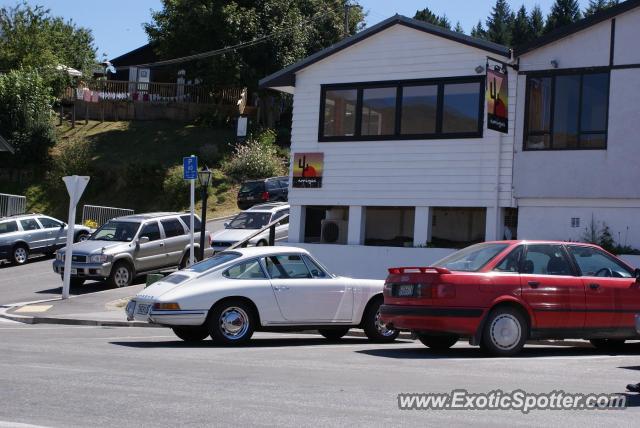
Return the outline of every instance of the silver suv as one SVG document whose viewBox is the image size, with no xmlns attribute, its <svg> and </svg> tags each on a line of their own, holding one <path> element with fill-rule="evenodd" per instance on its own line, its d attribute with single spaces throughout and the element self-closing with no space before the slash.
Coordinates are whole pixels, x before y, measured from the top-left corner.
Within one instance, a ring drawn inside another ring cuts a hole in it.
<svg viewBox="0 0 640 428">
<path fill-rule="evenodd" d="M 75 286 L 82 285 L 86 279 L 107 280 L 111 286 L 120 287 L 129 286 L 137 274 L 147 273 L 164 269 L 187 266 L 190 252 L 189 214 L 179 213 L 150 213 L 120 217 L 110 220 L 94 232 L 88 240 L 73 245 L 71 276 L 71 284 Z M 55 272 L 62 276 L 64 269 L 65 248 L 57 252 L 53 267 Z M 199 245 L 201 225 L 200 219 L 196 216 L 194 226 L 194 245 L 196 257 L 200 256 Z M 213 253 L 208 238 L 205 242 L 205 257 L 209 257 Z M 205 237 L 210 235 L 205 231 Z"/>
<path fill-rule="evenodd" d="M 26 214 L 0 218 L 0 261 L 8 260 L 17 265 L 26 264 L 30 254 L 52 254 L 59 248 L 63 247 L 66 243 L 67 227 L 66 223 L 49 216 L 38 214 Z M 86 226 L 75 225 L 74 242 L 87 239 L 93 231 Z"/>
</svg>

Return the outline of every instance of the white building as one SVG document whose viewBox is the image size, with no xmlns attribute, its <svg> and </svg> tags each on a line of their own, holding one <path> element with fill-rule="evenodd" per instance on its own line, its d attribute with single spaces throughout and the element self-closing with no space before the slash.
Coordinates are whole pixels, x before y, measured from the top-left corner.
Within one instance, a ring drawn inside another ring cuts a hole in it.
<svg viewBox="0 0 640 428">
<path fill-rule="evenodd" d="M 608 224 L 619 243 L 640 247 L 640 215 L 640 177 L 638 132 L 640 127 L 640 50 L 633 46 L 640 37 L 640 1 L 632 0 L 547 36 L 514 55 L 508 48 L 397 15 L 260 81 L 262 86 L 294 94 L 292 153 L 323 153 L 324 159 L 321 188 L 290 188 L 291 213 L 289 241 L 319 248 L 338 257 L 346 253 L 334 244 L 348 244 L 348 254 L 372 265 L 395 263 L 387 259 L 395 247 L 454 246 L 477 241 L 508 238 L 579 239 L 591 219 Z M 509 63 L 508 134 L 487 129 L 485 109 L 485 69 L 498 61 Z M 424 253 L 412 252 L 414 258 L 424 260 Z"/>
</svg>

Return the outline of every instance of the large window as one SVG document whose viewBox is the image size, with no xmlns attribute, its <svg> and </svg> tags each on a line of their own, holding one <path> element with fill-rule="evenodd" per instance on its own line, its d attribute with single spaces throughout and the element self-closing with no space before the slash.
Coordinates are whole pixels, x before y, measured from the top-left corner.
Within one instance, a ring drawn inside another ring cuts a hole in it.
<svg viewBox="0 0 640 428">
<path fill-rule="evenodd" d="M 527 81 L 527 107 L 524 150 L 545 150 L 606 149 L 607 135 L 609 72 L 590 72 L 569 74 L 530 76 Z"/>
<path fill-rule="evenodd" d="M 407 139 L 464 138 L 477 138 L 482 136 L 483 118 L 483 97 L 484 81 L 482 77 L 435 79 L 428 80 L 332 85 L 322 86 L 321 109 L 321 123 L 319 129 L 319 141 L 343 141 Z"/>
</svg>

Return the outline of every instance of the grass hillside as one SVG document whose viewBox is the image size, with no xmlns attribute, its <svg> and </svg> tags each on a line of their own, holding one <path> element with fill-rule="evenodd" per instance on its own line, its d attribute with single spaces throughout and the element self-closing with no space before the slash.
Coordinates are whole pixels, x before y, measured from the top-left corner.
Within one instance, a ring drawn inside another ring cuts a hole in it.
<svg viewBox="0 0 640 428">
<path fill-rule="evenodd" d="M 133 209 L 137 212 L 161 210 L 181 210 L 188 207 L 188 185 L 181 178 L 182 158 L 193 154 L 199 156 L 199 165 L 207 164 L 214 172 L 213 186 L 209 194 L 209 218 L 222 216 L 237 211 L 235 200 L 237 186 L 218 169 L 222 159 L 230 153 L 234 135 L 233 129 L 220 129 L 168 121 L 122 122 L 103 122 L 91 121 L 87 124 L 78 121 L 73 130 L 68 122 L 56 127 L 59 141 L 51 151 L 53 161 L 45 178 L 22 189 L 23 194 L 27 195 L 29 210 L 49 213 L 64 218 L 69 201 L 59 176 L 75 174 L 92 176 L 80 204 L 92 204 Z"/>
</svg>

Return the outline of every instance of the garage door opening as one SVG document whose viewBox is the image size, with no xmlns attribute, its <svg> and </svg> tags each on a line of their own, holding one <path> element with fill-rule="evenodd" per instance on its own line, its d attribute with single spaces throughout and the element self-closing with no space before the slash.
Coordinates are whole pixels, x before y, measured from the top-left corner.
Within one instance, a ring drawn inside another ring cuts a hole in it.
<svg viewBox="0 0 640 428">
<path fill-rule="evenodd" d="M 432 222 L 432 245 L 436 247 L 451 248 L 461 248 L 476 243 L 485 241 L 486 225 L 486 208 L 448 207 L 438 207 L 433 209 Z"/>
<path fill-rule="evenodd" d="M 349 208 L 337 206 L 304 206 L 305 213 L 304 232 L 304 243 L 346 244 L 348 233 L 348 220 Z"/>
<path fill-rule="evenodd" d="M 413 242 L 415 215 L 415 207 L 367 207 L 365 215 L 366 222 L 365 231 L 365 245 L 374 246 L 413 247 Z"/>
</svg>

